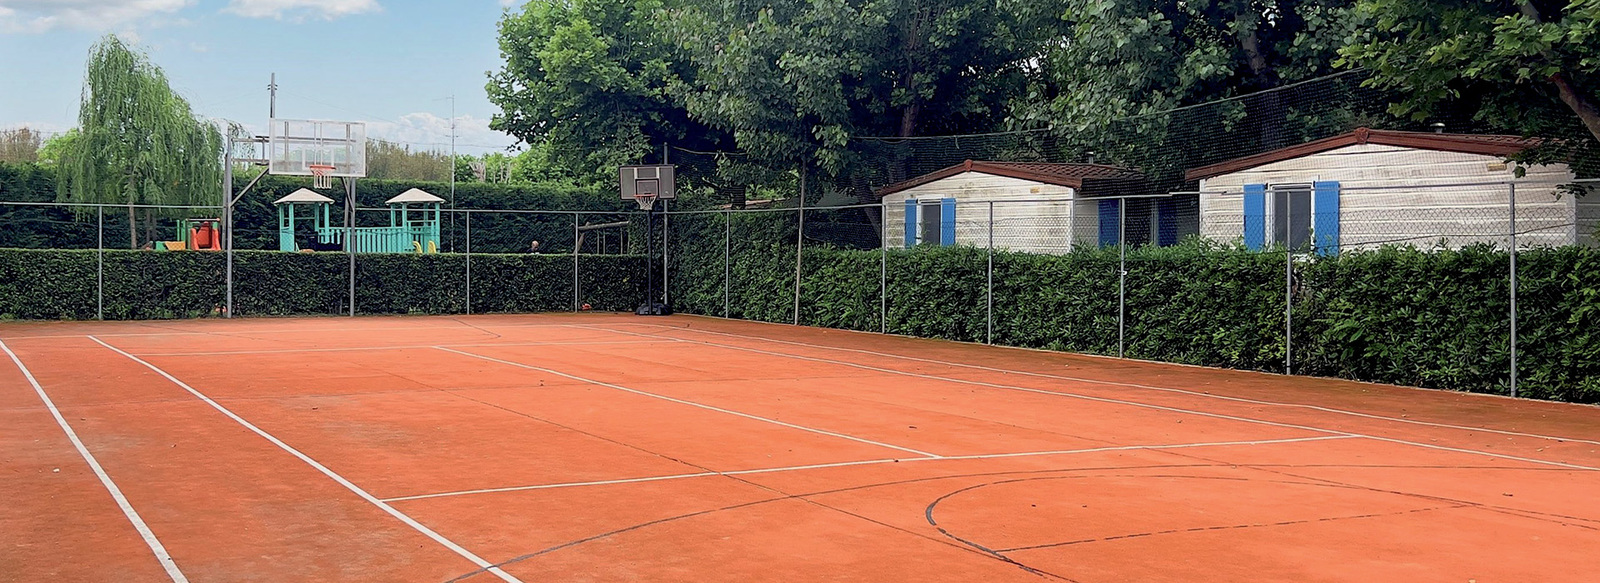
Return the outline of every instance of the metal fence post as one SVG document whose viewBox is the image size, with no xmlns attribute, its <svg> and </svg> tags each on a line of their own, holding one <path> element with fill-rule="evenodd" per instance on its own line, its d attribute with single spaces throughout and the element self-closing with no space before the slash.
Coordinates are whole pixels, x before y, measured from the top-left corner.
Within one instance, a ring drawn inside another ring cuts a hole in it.
<svg viewBox="0 0 1600 583">
<path fill-rule="evenodd" d="M 731 224 L 732 210 L 731 209 L 724 211 L 725 227 L 724 254 L 724 279 L 723 294 L 724 304 L 723 317 L 726 318 L 730 317 L 731 260 Z"/>
<path fill-rule="evenodd" d="M 467 315 L 471 315 L 472 311 L 471 294 L 471 281 L 472 277 L 471 268 L 471 244 L 472 240 L 471 221 L 471 216 L 470 211 L 464 211 L 465 235 L 465 307 L 464 311 Z"/>
<path fill-rule="evenodd" d="M 887 334 L 887 260 L 888 238 L 888 221 L 887 211 L 890 205 L 886 202 L 882 202 L 880 209 L 881 224 L 880 249 L 880 333 Z"/>
<path fill-rule="evenodd" d="M 1508 183 L 1509 203 L 1509 284 L 1510 312 L 1509 316 L 1510 326 L 1509 344 L 1510 356 L 1510 378 L 1509 395 L 1514 398 L 1518 396 L 1517 381 L 1517 324 L 1517 243 L 1515 183 Z"/>
<path fill-rule="evenodd" d="M 1285 375 L 1292 375 L 1292 277 L 1293 253 L 1292 240 L 1287 237 L 1284 242 L 1286 255 L 1285 272 Z M 1291 209 L 1285 209 L 1286 224 L 1292 225 Z"/>
<path fill-rule="evenodd" d="M 799 197 L 798 214 L 798 223 L 796 243 L 796 261 L 795 266 L 793 324 L 800 325 L 800 307 L 801 281 L 803 254 L 803 240 L 805 221 L 805 194 L 806 194 L 803 181 Z"/>
<path fill-rule="evenodd" d="M 96 206 L 97 214 L 97 274 L 96 297 L 97 307 L 96 316 L 97 320 L 104 320 L 103 300 L 104 288 L 104 206 Z"/>
<path fill-rule="evenodd" d="M 986 300 L 986 344 L 992 344 L 994 323 L 993 317 L 994 275 L 994 201 L 990 200 L 988 204 L 987 239 Z"/>
<path fill-rule="evenodd" d="M 576 312 L 580 311 L 580 278 L 579 261 L 580 213 L 573 213 L 573 233 L 574 237 L 573 258 L 573 311 Z"/>
<path fill-rule="evenodd" d="M 1125 314 L 1126 310 L 1125 289 L 1125 282 L 1127 273 L 1126 264 L 1126 207 L 1127 199 L 1118 199 L 1119 216 L 1118 233 L 1119 261 L 1118 280 L 1118 342 L 1117 355 L 1120 359 L 1125 354 Z"/>
</svg>

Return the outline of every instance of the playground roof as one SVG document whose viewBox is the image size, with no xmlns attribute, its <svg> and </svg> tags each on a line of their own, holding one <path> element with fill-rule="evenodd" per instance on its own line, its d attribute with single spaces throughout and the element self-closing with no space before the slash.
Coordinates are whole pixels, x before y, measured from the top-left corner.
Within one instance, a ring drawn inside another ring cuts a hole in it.
<svg viewBox="0 0 1600 583">
<path fill-rule="evenodd" d="M 273 204 L 298 203 L 332 203 L 333 199 L 316 192 L 309 189 L 301 188 L 288 195 L 276 200 Z"/>
<path fill-rule="evenodd" d="M 425 203 L 444 202 L 444 199 L 426 191 L 416 188 L 412 188 L 386 201 L 386 204 L 419 203 Z"/>
</svg>

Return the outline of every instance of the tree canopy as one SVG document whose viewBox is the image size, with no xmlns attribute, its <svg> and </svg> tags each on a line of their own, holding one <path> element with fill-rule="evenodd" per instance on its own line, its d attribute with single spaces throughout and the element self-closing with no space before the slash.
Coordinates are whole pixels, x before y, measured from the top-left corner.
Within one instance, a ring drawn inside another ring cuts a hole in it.
<svg viewBox="0 0 1600 583">
<path fill-rule="evenodd" d="M 127 205 L 131 223 L 137 205 L 194 205 L 219 204 L 221 195 L 223 139 L 218 126 L 193 114 L 188 102 L 171 88 L 163 72 L 144 55 L 110 34 L 91 47 L 79 113 L 78 136 L 65 143 L 69 150 L 61 155 L 58 194 L 60 201 Z M 138 246 L 137 229 L 130 229 L 130 244 Z M 147 237 L 151 235 L 148 218 L 154 215 L 154 209 L 147 209 Z"/>
<path fill-rule="evenodd" d="M 714 186 L 781 182 L 807 168 L 858 192 L 863 173 L 878 181 L 899 179 L 921 149 L 900 147 L 919 137 L 1023 130 L 1048 131 L 1049 148 L 992 149 L 980 153 L 1054 159 L 1100 157 L 1168 174 L 1219 155 L 1236 156 L 1344 131 L 1352 123 L 1411 128 L 1442 119 L 1476 119 L 1472 128 L 1556 137 L 1578 136 L 1585 145 L 1600 137 L 1600 111 L 1593 103 L 1600 80 L 1600 0 L 1493 0 L 1466 4 L 1443 0 L 818 0 L 534 0 L 506 14 L 499 29 L 506 66 L 491 75 L 490 95 L 504 110 L 494 123 L 540 151 L 518 163 L 551 175 L 582 176 L 608 182 L 617 163 L 657 162 L 659 145 L 713 151 L 691 175 Z M 1311 91 L 1271 92 L 1352 69 L 1366 69 L 1329 85 L 1324 103 Z M 1368 77 L 1371 100 L 1351 101 L 1346 86 Z M 1207 110 L 1167 115 L 1201 103 Z"/>
<path fill-rule="evenodd" d="M 1595 100 L 1600 87 L 1600 0 L 1492 0 L 1473 2 L 1438 0 L 1357 0 L 1358 11 L 1373 24 L 1340 51 L 1347 64 L 1372 69 L 1374 85 L 1398 90 L 1399 99 L 1390 107 L 1393 114 L 1425 120 L 1441 108 L 1466 103 L 1474 105 L 1476 121 L 1500 130 L 1544 137 L 1576 137 L 1586 143 L 1600 139 L 1600 108 Z"/>
</svg>

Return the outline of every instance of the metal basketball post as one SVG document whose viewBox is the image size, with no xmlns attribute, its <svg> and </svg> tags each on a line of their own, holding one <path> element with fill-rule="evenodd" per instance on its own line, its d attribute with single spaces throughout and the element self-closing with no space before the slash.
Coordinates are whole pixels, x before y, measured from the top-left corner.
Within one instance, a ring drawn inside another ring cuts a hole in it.
<svg viewBox="0 0 1600 583">
<path fill-rule="evenodd" d="M 356 313 L 356 261 L 354 239 L 354 225 L 356 214 L 356 203 L 354 178 L 344 177 L 342 181 L 346 191 L 346 205 L 345 242 L 344 247 L 349 260 L 348 316 L 354 317 Z"/>
<path fill-rule="evenodd" d="M 619 186 L 622 199 L 635 201 L 646 214 L 646 302 L 635 311 L 636 315 L 669 315 L 671 311 L 670 304 L 657 301 L 656 291 L 654 218 L 657 204 L 675 198 L 675 168 L 669 164 L 656 165 L 632 165 L 619 167 Z M 662 300 L 666 299 L 665 293 L 667 268 L 666 227 L 665 216 L 663 220 L 662 255 Z"/>
</svg>

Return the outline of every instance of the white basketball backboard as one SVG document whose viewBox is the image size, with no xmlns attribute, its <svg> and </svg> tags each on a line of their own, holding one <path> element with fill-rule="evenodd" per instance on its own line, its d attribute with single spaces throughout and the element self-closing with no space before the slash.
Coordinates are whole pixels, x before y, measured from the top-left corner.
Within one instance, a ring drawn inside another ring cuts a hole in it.
<svg viewBox="0 0 1600 583">
<path fill-rule="evenodd" d="M 269 121 L 267 155 L 270 174 L 312 176 L 320 168 L 326 176 L 347 177 L 364 177 L 366 173 L 366 128 L 363 122 L 317 120 L 275 119 Z"/>
</svg>

